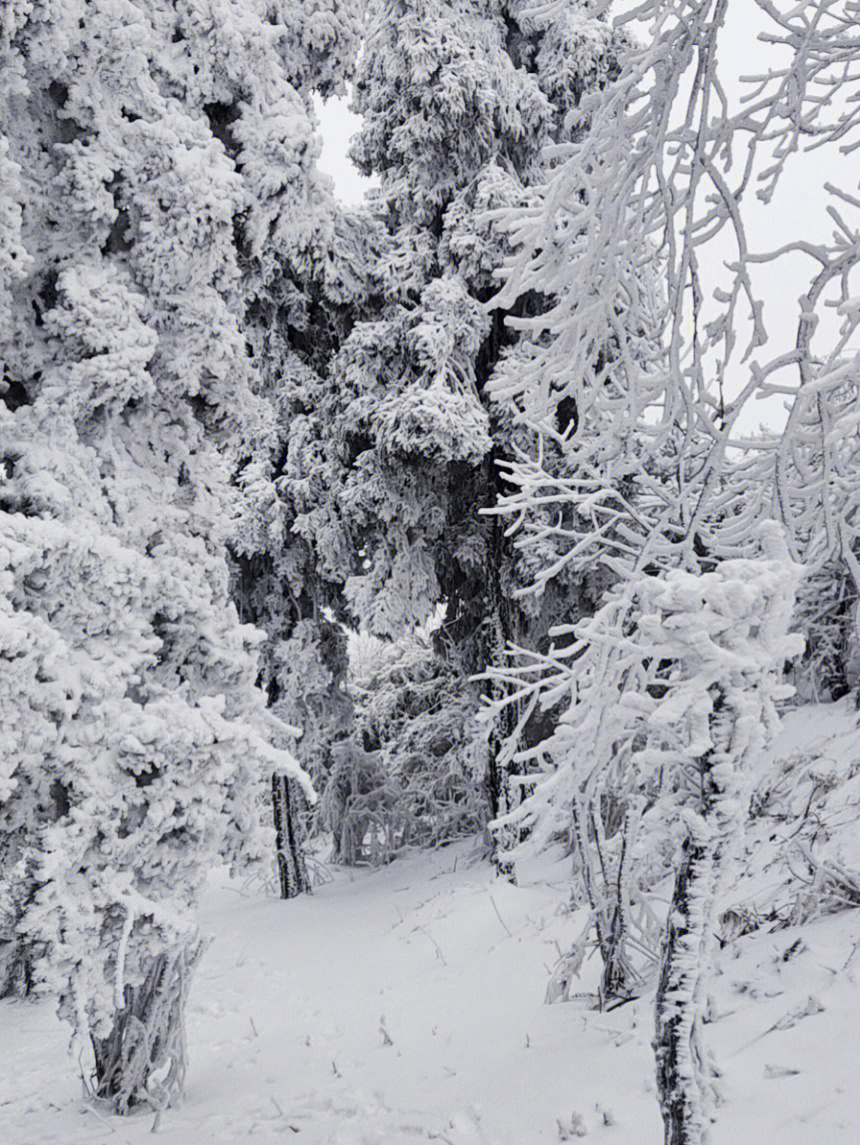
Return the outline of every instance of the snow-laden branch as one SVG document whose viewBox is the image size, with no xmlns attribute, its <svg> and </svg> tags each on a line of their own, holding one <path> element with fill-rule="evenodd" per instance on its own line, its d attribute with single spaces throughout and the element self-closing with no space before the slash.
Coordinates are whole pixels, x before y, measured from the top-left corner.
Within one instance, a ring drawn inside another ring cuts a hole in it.
<svg viewBox="0 0 860 1145">
<path fill-rule="evenodd" d="M 767 0 L 758 3 L 768 71 L 747 79 L 747 90 L 738 101 L 717 60 L 726 17 L 734 14 L 725 0 L 646 0 L 631 13 L 648 38 L 628 51 L 617 78 L 579 103 L 580 130 L 572 142 L 546 150 L 546 186 L 525 205 L 496 212 L 496 225 L 507 227 L 513 247 L 494 304 L 511 308 L 519 298 L 519 341 L 487 384 L 499 402 L 512 404 L 541 445 L 503 460 L 504 490 L 495 507 L 533 571 L 533 581 L 520 592 L 541 595 L 554 578 L 601 565 L 623 580 L 648 569 L 699 569 L 753 552 L 753 530 L 765 519 L 781 521 L 793 558 L 806 564 L 810 587 L 829 571 L 835 599 L 809 642 L 817 676 L 826 678 L 851 641 L 840 578 L 849 580 L 849 599 L 860 588 L 860 484 L 857 480 L 860 220 L 856 192 L 821 180 L 833 234 L 823 242 L 777 231 L 770 249 L 752 243 L 748 232 L 751 196 L 769 203 L 795 152 L 811 146 L 852 149 L 858 125 L 857 4 L 851 0 L 808 0 L 783 13 Z M 798 254 L 813 260 L 809 281 L 799 297 L 793 339 L 786 345 L 767 327 L 756 269 L 783 265 L 796 275 Z M 751 434 L 747 428 L 752 400 L 778 395 L 787 399 L 784 431 Z"/>
</svg>

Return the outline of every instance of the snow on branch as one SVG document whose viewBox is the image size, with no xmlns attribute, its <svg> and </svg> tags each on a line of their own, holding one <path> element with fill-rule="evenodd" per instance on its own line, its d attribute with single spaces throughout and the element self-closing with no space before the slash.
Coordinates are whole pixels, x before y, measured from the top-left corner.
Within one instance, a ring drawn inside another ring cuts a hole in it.
<svg viewBox="0 0 860 1145">
<path fill-rule="evenodd" d="M 773 517 L 785 526 L 789 551 L 815 577 L 841 567 L 831 584 L 846 582 L 855 600 L 860 582 L 858 355 L 860 232 L 858 194 L 822 178 L 821 195 L 833 232 L 824 242 L 780 232 L 760 250 L 750 234 L 750 199 L 770 202 L 796 151 L 823 146 L 849 153 L 858 142 L 857 4 L 852 0 L 808 0 L 783 13 L 767 0 L 756 0 L 767 72 L 745 79 L 741 95 L 718 57 L 731 7 L 726 0 L 647 0 L 621 18 L 648 30 L 642 42 L 628 47 L 616 79 L 581 99 L 573 141 L 545 149 L 546 184 L 526 203 L 495 211 L 495 225 L 506 228 L 513 248 L 500 274 L 500 290 L 489 305 L 508 308 L 521 337 L 487 384 L 543 444 L 503 460 L 504 492 L 491 512 L 503 516 L 535 573 L 529 591 L 539 595 L 559 572 L 603 565 L 617 578 L 637 577 L 644 569 L 704 569 L 718 561 L 752 555 L 756 524 Z M 798 253 L 814 260 L 799 301 L 790 344 L 767 327 L 757 268 L 769 263 L 796 272 Z M 750 433 L 751 402 L 778 394 L 787 398 L 785 430 Z M 811 648 L 857 644 L 834 601 Z M 813 652 L 818 661 L 845 659 L 844 652 Z"/>
<path fill-rule="evenodd" d="M 776 727 L 776 704 L 794 690 L 780 679 L 784 663 L 802 651 L 803 639 L 788 632 L 795 595 L 803 570 L 789 558 L 780 526 L 769 521 L 759 529 L 760 556 L 722 561 L 713 571 L 698 574 L 676 569 L 660 575 L 644 575 L 616 586 L 597 613 L 574 627 L 575 642 L 560 655 L 532 656 L 544 673 L 522 690 L 539 696 L 544 709 L 565 701 L 566 710 L 552 736 L 537 748 L 518 753 L 513 759 L 529 766 L 537 759 L 545 770 L 537 775 L 527 770 L 522 779 L 534 788 L 518 807 L 494 823 L 494 828 L 517 825 L 528 830 L 526 839 L 512 854 L 542 846 L 566 821 L 574 797 L 592 801 L 611 779 L 616 791 L 650 790 L 653 801 L 656 782 L 672 789 L 671 773 L 682 783 L 701 757 L 716 753 L 726 774 L 740 772 Z"/>
</svg>

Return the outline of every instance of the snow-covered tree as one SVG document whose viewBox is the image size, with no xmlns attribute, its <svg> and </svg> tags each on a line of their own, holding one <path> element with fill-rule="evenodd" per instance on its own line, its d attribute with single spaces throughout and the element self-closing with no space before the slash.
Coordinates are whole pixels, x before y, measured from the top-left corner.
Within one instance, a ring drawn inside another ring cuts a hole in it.
<svg viewBox="0 0 860 1145">
<path fill-rule="evenodd" d="M 462 676 L 453 663 L 438 656 L 428 638 L 415 634 L 390 643 L 365 635 L 352 641 L 370 651 L 363 659 L 351 654 L 349 688 L 356 707 L 351 736 L 336 749 L 334 766 L 319 804 L 319 817 L 334 836 L 334 854 L 341 862 L 387 861 L 403 846 L 439 846 L 480 830 L 488 818 L 482 786 L 486 769 L 487 736 L 477 722 L 473 692 L 462 686 Z"/>
<path fill-rule="evenodd" d="M 182 1002 L 199 945 L 193 916 L 197 892 L 215 857 L 258 857 L 269 841 L 256 807 L 274 773 L 305 781 L 290 749 L 297 732 L 270 712 L 256 683 L 261 632 L 240 622 L 231 600 L 227 549 L 233 475 L 249 444 L 275 433 L 273 411 L 260 397 L 243 329 L 247 300 L 240 261 L 276 240 L 296 202 L 314 202 L 308 169 L 314 153 L 307 92 L 332 89 L 356 44 L 356 6 L 331 0 L 290 3 L 218 0 L 203 4 L 67 0 L 47 6 L 5 6 L 0 14 L 0 354 L 2 362 L 2 628 L 4 741 L 0 821 L 3 914 L 12 916 L 17 947 L 7 965 L 26 963 L 33 986 L 59 994 L 61 1010 L 95 1046 L 94 1090 L 122 1111 L 142 1100 L 163 1104 L 184 1072 Z M 310 241 L 289 230 L 293 251 Z"/>
<path fill-rule="evenodd" d="M 221 110 L 222 137 L 242 170 L 256 182 L 256 204 L 242 221 L 239 238 L 246 349 L 253 367 L 252 388 L 269 413 L 260 433 L 248 438 L 237 460 L 230 541 L 233 593 L 242 617 L 265 629 L 260 681 L 274 710 L 304 730 L 294 750 L 305 768 L 319 781 L 332 766 L 331 747 L 348 730 L 350 705 L 344 690 L 346 668 L 345 639 L 333 615 L 341 615 L 345 528 L 329 498 L 324 445 L 331 386 L 330 364 L 355 320 L 355 312 L 375 293 L 375 268 L 381 236 L 380 228 L 365 212 L 344 210 L 334 199 L 330 181 L 315 168 L 321 143 L 315 133 L 312 94 L 342 94 L 357 55 L 360 5 L 353 0 L 321 5 L 318 20 L 329 36 L 314 47 L 306 5 L 295 0 L 289 7 L 291 27 L 307 29 L 287 71 L 291 84 L 287 120 L 267 122 L 247 116 L 241 102 Z M 273 777 L 273 793 L 282 894 L 285 898 L 310 889 L 300 845 L 302 800 L 299 790 L 283 777 Z"/>
<path fill-rule="evenodd" d="M 320 406 L 307 420 L 285 488 L 308 499 L 294 529 L 312 545 L 322 577 L 341 585 L 348 613 L 367 630 L 392 639 L 425 622 L 440 601 L 446 604 L 438 648 L 456 664 L 466 690 L 468 673 L 482 670 L 509 638 L 538 642 L 553 619 L 577 616 L 594 598 L 584 578 L 560 578 L 523 608 L 514 603 L 513 592 L 531 576 L 505 541 L 500 523 L 479 517 L 478 510 L 495 504 L 498 488 L 497 459 L 510 453 L 513 430 L 506 410 L 491 403 L 485 384 L 509 341 L 501 316 L 489 317 L 483 305 L 495 289 L 493 274 L 509 248 L 492 212 L 527 200 L 533 183 L 544 179 L 543 145 L 581 132 L 577 111 L 581 95 L 615 75 L 626 40 L 575 0 L 550 19 L 529 13 L 524 3 L 379 0 L 371 5 L 367 40 L 356 77 L 355 107 L 365 117 L 352 151 L 360 169 L 381 179 L 368 205 L 376 218 L 375 262 L 362 305 L 332 364 Z M 495 765 L 489 775 L 490 799 L 496 810 L 505 805 L 504 776 Z M 524 431 L 523 448 L 534 440 Z"/>
<path fill-rule="evenodd" d="M 720 897 L 746 815 L 755 761 L 777 725 L 776 702 L 793 693 L 782 677 L 784 664 L 802 651 L 803 637 L 787 634 L 802 570 L 790 560 L 780 526 L 770 521 L 760 529 L 761 558 L 722 561 L 711 571 L 698 574 L 679 570 L 627 580 L 611 591 L 596 615 L 576 625 L 571 643 L 554 657 L 554 676 L 543 675 L 538 689 L 549 703 L 565 697 L 567 710 L 539 752 L 546 769 L 543 776 L 524 775 L 530 794 L 506 819 L 530 826 L 529 847 L 538 846 L 574 812 L 576 857 L 590 902 L 604 964 L 603 998 L 622 997 L 637 983 L 626 941 L 632 909 L 655 872 L 647 834 L 679 848 L 657 988 L 655 1048 L 667 1143 L 683 1145 L 701 1141 L 706 1123 L 707 1072 L 698 1042 L 701 997 Z M 606 830 L 608 799 L 638 803 L 639 836 L 625 836 L 618 825 Z"/>
<path fill-rule="evenodd" d="M 784 16 L 767 4 L 759 5 L 769 43 L 782 49 L 743 106 L 734 107 L 716 64 L 728 5 L 655 0 L 637 8 L 649 36 L 629 51 L 616 78 L 580 102 L 590 130 L 552 151 L 555 163 L 539 200 L 495 214 L 516 248 L 506 261 L 498 305 L 508 307 L 542 289 L 552 302 L 537 312 L 508 319 L 526 335 L 487 383 L 492 392 L 516 405 L 518 417 L 564 454 L 563 466 L 547 464 L 548 449 L 521 453 L 505 465 L 508 481 L 496 511 L 510 522 L 522 553 L 531 557 L 536 592 L 559 573 L 602 567 L 623 580 L 657 568 L 707 570 L 718 560 L 747 553 L 757 522 L 782 520 L 792 555 L 805 563 L 808 577 L 799 591 L 799 615 L 810 636 L 806 688 L 811 691 L 844 683 L 856 669 L 853 457 L 856 433 L 853 341 L 858 313 L 851 294 L 860 246 L 843 213 L 855 205 L 850 195 L 830 189 L 842 206 L 829 208 L 837 228 L 830 243 L 816 244 L 790 234 L 777 236 L 771 249 L 755 254 L 747 230 L 747 200 L 754 194 L 768 202 L 805 136 L 816 147 L 834 143 L 857 129 L 849 94 L 855 79 L 838 71 L 854 41 L 833 5 L 805 4 Z M 755 267 L 801 255 L 818 264 L 809 290 L 801 297 L 795 344 L 786 349 L 768 338 Z M 751 435 L 738 425 L 751 398 L 783 393 L 792 401 L 785 431 Z M 819 317 L 827 305 L 837 305 L 843 322 L 831 346 L 812 345 Z M 815 96 L 815 83 L 833 80 L 846 99 L 830 112 Z M 738 258 L 726 266 L 710 257 L 713 239 L 733 242 Z M 572 401 L 578 416 L 559 442 L 557 411 Z M 540 677 L 540 663 L 534 660 L 522 671 Z"/>
<path fill-rule="evenodd" d="M 563 721 L 554 737 L 520 758 L 544 758 L 553 774 L 524 805 L 538 840 L 550 830 L 572 827 L 605 958 L 616 958 L 625 927 L 624 848 L 636 840 L 616 828 L 607 849 L 608 819 L 641 801 L 665 847 L 666 829 L 653 822 L 655 793 L 641 783 L 635 735 L 648 736 L 642 715 L 665 694 L 672 711 L 693 664 L 653 619 L 639 626 L 643 577 L 680 586 L 727 575 L 752 556 L 761 523 L 781 523 L 793 562 L 803 561 L 809 577 L 798 591 L 798 626 L 810 629 L 811 673 L 847 674 L 856 640 L 851 617 L 856 599 L 855 442 L 858 230 L 848 220 L 857 196 L 829 186 L 834 234 L 823 244 L 797 234 L 768 235 L 764 251 L 749 236 L 747 199 L 770 202 L 800 148 L 856 145 L 856 78 L 847 63 L 856 47 L 856 4 L 803 3 L 784 13 L 765 0 L 755 5 L 773 61 L 738 104 L 735 87 L 717 65 L 730 4 L 723 0 L 647 0 L 619 20 L 636 19 L 642 41 L 628 51 L 617 77 L 579 104 L 590 130 L 551 151 L 554 164 L 540 198 L 494 215 L 515 248 L 505 264 L 498 306 L 509 308 L 541 291 L 548 305 L 508 319 L 523 335 L 487 386 L 548 442 L 558 444 L 557 411 L 572 402 L 577 416 L 560 443 L 568 469 L 553 471 L 540 451 L 524 451 L 506 466 L 509 484 L 497 509 L 520 530 L 520 548 L 535 557 L 535 589 L 565 568 L 606 567 L 619 582 L 588 629 L 557 630 L 560 646 L 546 655 L 527 653 L 498 670 L 523 701 L 572 699 L 569 742 Z M 690 1041 L 695 985 L 681 965 L 698 946 L 694 916 L 705 902 L 686 886 L 717 866 L 722 778 L 716 776 L 712 826 L 691 825 L 685 838 L 661 974 L 658 1057 L 667 1142 L 698 1142 L 703 1128 Z M 799 301 L 795 335 L 785 347 L 768 334 L 756 270 L 763 263 L 794 266 L 800 255 L 816 265 Z M 734 756 L 740 715 L 718 675 L 697 715 L 710 714 L 695 769 L 701 775 Z M 783 432 L 752 435 L 740 428 L 751 397 L 787 396 L 789 418 Z M 561 762 L 577 741 L 591 744 L 593 770 L 576 783 Z M 843 325 L 823 343 L 825 307 L 836 306 Z M 636 634 L 648 631 L 654 655 L 636 659 Z M 632 710 L 630 750 L 618 718 Z M 776 663 L 748 687 L 758 695 Z M 737 617 L 721 608 L 727 638 Z M 539 8 L 546 17 L 563 7 L 551 2 Z M 555 512 L 550 521 L 530 516 L 537 509 Z M 622 980 L 631 960 L 621 957 L 616 966 Z M 690 750 L 677 740 L 675 756 Z M 611 864 L 600 868 L 601 848 Z"/>
<path fill-rule="evenodd" d="M 809 568 L 807 612 L 821 612 L 820 573 L 837 592 L 812 645 L 847 645 L 855 594 L 826 573 L 836 565 L 855 580 L 853 463 L 854 449 L 857 229 L 850 221 L 857 196 L 826 183 L 827 165 L 820 162 L 822 195 L 836 229 L 825 243 L 791 233 L 750 234 L 751 198 L 770 203 L 802 148 L 853 147 L 855 77 L 842 69 L 856 43 L 848 4 L 803 3 L 784 15 L 767 2 L 755 4 L 772 65 L 737 100 L 737 77 L 720 70 L 717 49 L 734 8 L 724 0 L 649 0 L 619 20 L 635 19 L 649 33 L 626 55 L 618 78 L 580 102 L 590 130 L 552 151 L 555 164 L 539 202 L 512 207 L 497 225 L 506 227 L 515 250 L 506 263 L 498 305 L 508 307 L 542 289 L 553 304 L 511 321 L 531 335 L 527 355 L 510 357 L 488 385 L 495 394 L 515 403 L 521 418 L 553 436 L 553 417 L 562 402 L 574 402 L 579 422 L 565 443 L 573 480 L 560 480 L 533 454 L 513 460 L 504 514 L 522 514 L 536 501 L 559 508 L 576 501 L 578 519 L 555 534 L 574 567 L 602 563 L 621 576 L 649 566 L 701 568 L 711 559 L 742 554 L 756 522 L 773 516 L 787 528 L 791 552 Z M 811 258 L 814 271 L 798 302 L 796 327 L 785 346 L 768 330 L 757 270 L 763 264 L 794 267 Z M 742 425 L 751 399 L 784 394 L 790 411 L 785 433 L 752 434 Z M 820 319 L 834 306 L 843 320 L 838 331 Z M 818 98 L 825 85 L 834 93 L 833 101 Z"/>
<path fill-rule="evenodd" d="M 271 411 L 263 432 L 252 439 L 237 465 L 230 544 L 233 568 L 233 594 L 243 618 L 263 627 L 268 636 L 262 651 L 261 682 L 274 709 L 304 729 L 295 751 L 305 767 L 318 781 L 331 766 L 330 745 L 348 730 L 350 705 L 344 690 L 347 642 L 333 615 L 342 612 L 340 558 L 346 547 L 343 527 L 329 510 L 323 440 L 330 360 L 348 330 L 357 300 L 366 297 L 372 272 L 374 227 L 366 220 L 342 213 L 325 184 L 320 182 L 313 228 L 298 209 L 305 200 L 298 194 L 285 196 L 283 214 L 307 232 L 298 247 L 283 235 L 262 250 L 248 252 L 243 280 L 247 306 L 244 322 L 246 342 L 255 369 L 254 390 Z M 278 832 L 291 845 L 276 847 L 284 897 L 309 889 L 298 845 L 300 795 L 286 780 L 276 778 L 273 793 Z M 319 534 L 307 526 L 309 516 L 329 521 Z M 312 165 L 305 172 L 306 182 L 316 179 Z"/>
</svg>

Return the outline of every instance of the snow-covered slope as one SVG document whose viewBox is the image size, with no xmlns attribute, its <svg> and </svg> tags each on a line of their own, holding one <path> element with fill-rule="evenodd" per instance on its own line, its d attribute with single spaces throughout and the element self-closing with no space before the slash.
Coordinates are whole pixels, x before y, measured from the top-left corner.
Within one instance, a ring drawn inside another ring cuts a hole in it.
<svg viewBox="0 0 860 1145">
<path fill-rule="evenodd" d="M 548 970 L 577 935 L 584 920 L 568 911 L 568 862 L 557 852 L 520 867 L 520 887 L 499 881 L 470 845 L 404 858 L 379 871 L 339 872 L 310 897 L 283 904 L 260 884 L 242 887 L 216 874 L 205 905 L 204 927 L 213 937 L 192 989 L 189 1019 L 190 1070 L 185 1102 L 161 1115 L 155 1138 L 165 1145 L 228 1145 L 296 1140 L 301 1145 L 396 1145 L 430 1139 L 453 1145 L 539 1145 L 584 1135 L 609 1145 L 657 1145 L 663 1137 L 654 1094 L 650 995 L 605 1014 L 579 1003 L 544 1005 Z M 805 924 L 771 929 L 772 923 L 727 942 L 720 952 L 705 1037 L 723 1074 L 714 1145 L 851 1145 L 860 1138 L 860 1087 L 851 1084 L 857 1070 L 860 1009 L 860 910 L 845 910 Z M 0 1134 L 5 1145 L 80 1145 L 101 1140 L 132 1145 L 152 1140 L 153 1112 L 120 1119 L 86 1105 L 65 1052 L 66 1033 L 47 1004 L 0 1004 Z M 855 713 L 845 704 L 789 715 L 775 758 L 829 758 L 842 777 L 860 750 Z M 781 821 L 763 817 L 732 901 L 765 902 L 770 834 Z M 856 837 L 856 818 L 845 799 L 839 838 Z M 587 962 L 579 990 L 593 989 L 598 967 Z"/>
</svg>

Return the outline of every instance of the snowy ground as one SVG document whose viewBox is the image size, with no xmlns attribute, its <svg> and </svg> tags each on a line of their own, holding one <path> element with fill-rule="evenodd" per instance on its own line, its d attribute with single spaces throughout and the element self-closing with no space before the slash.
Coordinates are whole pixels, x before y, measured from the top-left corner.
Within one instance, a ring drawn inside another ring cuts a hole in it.
<svg viewBox="0 0 860 1145">
<path fill-rule="evenodd" d="M 650 996 L 605 1014 L 578 1003 L 543 1005 L 548 969 L 577 935 L 581 919 L 567 911 L 567 862 L 556 854 L 521 869 L 519 888 L 499 881 L 467 844 L 440 851 L 399 860 L 381 871 L 340 872 L 308 899 L 279 903 L 260 885 L 242 888 L 217 875 L 205 904 L 203 926 L 214 937 L 197 973 L 189 1011 L 190 1068 L 185 1101 L 162 1115 L 155 1138 L 165 1145 L 227 1145 L 297 1140 L 304 1145 L 396 1145 L 430 1139 L 451 1145 L 540 1145 L 583 1135 L 607 1145 L 659 1145 L 662 1135 L 654 1096 Z M 860 911 L 850 910 L 795 928 L 745 935 L 721 951 L 707 1038 L 721 1071 L 722 1100 L 713 1145 L 852 1145 L 860 1139 L 860 1087 L 854 1084 L 860 1059 Z M 86 1105 L 65 1050 L 67 1035 L 47 1004 L 0 1002 L 0 1140 L 6 1145 L 136 1144 L 152 1140 L 153 1113 L 120 1119 Z M 800 721 L 788 729 L 789 737 L 815 732 Z M 592 987 L 587 971 L 577 990 Z"/>
</svg>

